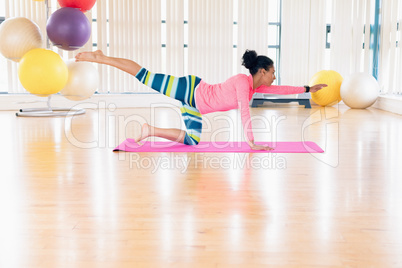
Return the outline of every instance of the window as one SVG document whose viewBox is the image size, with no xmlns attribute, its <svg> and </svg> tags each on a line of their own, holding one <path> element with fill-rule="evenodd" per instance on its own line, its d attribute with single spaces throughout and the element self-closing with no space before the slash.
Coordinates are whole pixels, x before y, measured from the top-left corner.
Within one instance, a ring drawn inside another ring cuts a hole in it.
<svg viewBox="0 0 402 268">
<path fill-rule="evenodd" d="M 379 71 L 379 65 L 380 37 L 380 21 L 381 17 L 380 10 L 381 3 L 380 0 L 372 0 L 372 8 L 371 6 L 372 14 L 371 24 L 370 43 L 370 55 L 372 60 L 371 61 L 372 65 L 371 66 L 373 76 L 377 79 L 378 79 Z"/>
<path fill-rule="evenodd" d="M 282 9 L 282 0 L 268 0 L 268 4 L 269 8 L 267 15 L 269 19 L 268 28 L 268 33 L 267 31 L 268 39 L 267 56 L 275 62 L 275 66 L 278 71 L 276 74 L 277 78 L 273 84 L 280 84 L 280 63 L 281 41 L 281 31 Z M 238 36 L 237 35 L 238 32 L 237 27 L 237 20 L 238 8 L 237 1 L 235 1 L 234 9 L 235 7 L 234 16 L 234 46 L 233 44 L 234 50 L 233 52 L 234 58 L 233 62 L 238 62 L 237 45 Z M 234 66 L 234 75 L 237 71 L 237 68 L 238 67 Z M 261 54 L 265 54 L 267 53 L 256 51 Z"/>
<path fill-rule="evenodd" d="M 282 17 L 281 19 L 282 9 L 282 0 L 270 0 L 269 6 L 271 7 L 269 11 L 269 17 L 271 21 L 269 22 L 268 41 L 269 39 L 268 50 L 268 56 L 273 59 L 276 64 L 276 69 L 280 71 L 280 64 L 281 42 L 281 25 Z M 280 72 L 277 72 L 277 79 L 274 84 L 280 84 Z"/>
<path fill-rule="evenodd" d="M 5 2 L 2 4 L 0 4 L 0 23 L 4 21 L 5 17 Z"/>
<path fill-rule="evenodd" d="M 331 31 L 332 11 L 332 0 L 327 0 L 326 11 L 326 22 L 325 20 L 326 26 L 326 40 L 325 59 L 325 69 L 329 70 L 330 69 L 330 62 L 331 56 L 330 52 L 331 44 Z"/>
<path fill-rule="evenodd" d="M 194 39 L 194 32 L 189 32 L 194 26 L 192 15 L 194 6 L 198 6 L 201 2 L 189 0 L 176 1 L 184 6 L 179 6 L 180 18 L 176 17 L 172 26 L 167 0 L 133 1 L 119 1 L 105 0 L 98 1 L 88 15 L 92 20 L 92 46 L 94 50 L 100 48 L 104 50 L 105 54 L 131 58 L 135 59 L 152 68 L 165 72 L 174 73 L 191 72 L 211 80 L 224 79 L 229 75 L 238 73 L 242 68 L 239 63 L 240 50 L 248 48 L 256 49 L 258 53 L 268 56 L 273 59 L 279 75 L 280 66 L 282 15 L 281 16 L 282 0 L 263 0 L 255 1 L 256 5 L 244 0 L 230 0 L 230 12 L 224 13 L 225 7 L 219 6 L 220 14 L 216 13 L 216 18 L 225 23 L 224 27 L 219 27 L 221 32 L 225 26 L 227 35 L 219 35 L 219 31 L 212 33 L 213 38 L 222 38 L 216 45 L 218 49 L 225 51 L 224 59 L 217 63 L 221 68 L 217 67 L 217 72 L 204 67 L 215 61 L 216 57 L 213 53 L 214 44 L 210 42 L 205 50 L 205 62 L 204 66 L 195 65 L 193 58 L 204 57 L 200 52 L 200 46 L 193 50 L 190 46 Z M 146 90 L 131 81 L 132 77 L 126 77 L 123 73 L 113 71 L 103 66 L 98 66 L 102 74 L 102 86 L 99 90 L 100 93 L 117 92 L 142 92 Z M 9 73 L 13 74 L 12 81 L 16 80 L 15 73 L 15 64 L 10 64 L 1 56 L 0 63 L 1 70 L 6 70 L 0 74 L 0 91 L 13 92 L 21 92 L 8 84 Z M 7 0 L 10 5 L 10 16 L 27 16 L 14 7 L 14 3 L 31 3 L 32 0 L 23 0 L 15 2 L 11 0 Z M 51 14 L 57 9 L 57 0 L 48 0 Z M 179 55 L 179 61 L 173 66 L 168 61 L 172 54 L 175 58 L 175 52 Z M 253 41 L 249 38 L 240 38 L 246 28 L 248 34 L 256 37 L 258 41 Z M 149 34 L 141 47 L 138 42 L 147 30 Z M 258 3 L 260 11 L 256 20 L 251 20 Z M 70 53 L 54 49 L 65 58 L 71 57 Z M 30 10 L 24 10 L 29 16 L 40 10 L 34 8 Z M 0 18 L 5 12 L 5 5 L 0 8 Z M 43 13 L 37 17 L 42 22 L 46 21 Z M 174 34 L 179 36 L 172 41 L 171 33 L 173 26 Z M 33 2 L 41 9 L 45 2 Z M 258 27 L 248 27 L 250 21 L 250 26 L 257 23 Z M 208 22 L 206 17 L 201 26 Z M 141 30 L 137 29 L 139 25 L 144 26 Z M 263 26 L 256 21 L 264 21 Z M 250 29 L 257 29 L 256 34 Z M 255 48 L 251 47 L 255 44 L 259 45 Z M 210 4 L 205 9 L 212 8 Z M 180 50 L 172 53 L 171 50 Z M 131 45 L 133 41 L 138 44 Z M 208 3 L 215 4 L 212 0 Z M 245 10 L 242 5 L 247 5 Z M 252 45 L 244 41 L 252 42 Z M 135 23 L 142 20 L 145 22 Z M 275 81 L 279 82 L 280 77 Z M 263 33 L 259 30 L 263 28 Z M 87 44 L 85 49 L 89 49 Z"/>
<path fill-rule="evenodd" d="M 4 70 L 7 70 L 7 59 L 6 59 L 2 56 L 0 56 L 0 93 L 5 93 L 7 90 L 7 72 Z M 0 4 L 0 26 L 5 19 L 5 3 L 1 3 L 3 4 Z"/>
<path fill-rule="evenodd" d="M 269 0 L 269 10 L 267 15 L 270 20 L 267 34 L 269 37 L 269 43 L 267 47 L 268 55 L 271 58 L 275 61 L 277 68 L 279 71 L 280 59 L 281 37 L 281 0 Z M 189 0 L 184 0 L 184 17 L 183 23 L 184 25 L 184 42 L 183 46 L 184 54 L 184 71 L 186 74 L 188 67 L 188 34 L 189 4 Z M 167 18 L 166 11 L 166 0 L 161 0 L 161 24 L 162 34 L 161 38 L 162 42 L 162 64 L 164 67 L 166 60 L 166 39 L 167 41 L 166 32 L 166 22 Z M 233 32 L 233 62 L 238 62 L 237 45 L 238 32 L 237 27 L 238 1 L 234 0 Z M 92 35 L 94 49 L 97 47 L 97 16 L 96 12 L 93 12 L 92 17 L 93 26 Z M 233 65 L 233 74 L 237 74 L 237 66 Z M 96 10 L 96 3 L 93 9 Z M 261 51 L 260 54 L 267 54 Z M 279 78 L 275 82 L 279 82 Z"/>
<path fill-rule="evenodd" d="M 369 63 L 372 74 L 375 78 L 378 78 L 379 66 L 380 27 L 381 14 L 380 13 L 381 0 L 370 0 L 370 39 L 369 44 L 362 43 L 362 53 L 364 53 L 363 49 L 364 49 L 366 45 L 370 45 L 370 59 Z M 325 63 L 326 69 L 330 69 L 330 63 L 331 57 L 330 53 L 331 45 L 331 31 L 332 9 L 332 0 L 327 0 L 326 21 L 326 44 Z M 364 27 L 362 32 L 363 36 L 363 41 L 366 33 L 366 27 Z M 361 67 L 364 63 L 364 56 L 361 56 L 362 62 Z"/>
</svg>

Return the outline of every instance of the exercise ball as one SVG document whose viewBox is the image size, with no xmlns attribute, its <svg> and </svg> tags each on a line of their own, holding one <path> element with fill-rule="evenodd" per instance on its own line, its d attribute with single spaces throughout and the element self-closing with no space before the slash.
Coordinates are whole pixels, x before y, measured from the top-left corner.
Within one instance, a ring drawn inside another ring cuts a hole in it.
<svg viewBox="0 0 402 268">
<path fill-rule="evenodd" d="M 342 83 L 340 92 L 342 99 L 345 104 L 351 108 L 359 109 L 363 109 L 368 107 L 375 103 L 379 95 L 380 87 L 376 79 L 371 75 L 364 73 L 356 73 L 346 78 Z"/>
<path fill-rule="evenodd" d="M 42 47 L 43 41 L 42 35 L 39 28 L 37 24 L 30 20 L 26 18 L 22 17 L 18 17 L 14 18 L 10 18 L 6 20 L 0 24 L 0 53 L 5 57 L 18 63 L 20 60 L 29 50 Z"/>
<path fill-rule="evenodd" d="M 85 12 L 91 9 L 94 5 L 96 1 L 97 0 L 58 0 L 59 5 L 62 7 L 66 7 L 77 8 L 81 10 L 83 12 Z"/>
<path fill-rule="evenodd" d="M 47 23 L 47 27 L 46 27 L 48 36 L 54 45 L 62 49 L 70 51 L 78 49 L 87 43 L 90 37 L 91 33 L 91 27 L 90 23 L 86 17 L 84 13 L 74 8 L 66 7 L 58 10 L 51 15 Z"/>
<path fill-rule="evenodd" d="M 68 77 L 68 68 L 60 56 L 53 51 L 40 48 L 31 50 L 24 55 L 19 64 L 18 73 L 19 79 L 24 88 L 31 93 L 40 96 L 47 96 L 59 92 L 66 84 Z"/>
<path fill-rule="evenodd" d="M 84 100 L 91 97 L 95 92 L 99 85 L 99 75 L 97 70 L 92 63 L 86 62 L 80 62 L 70 61 L 67 62 L 68 72 L 68 80 L 66 85 L 60 92 L 64 97 L 70 100 L 77 101 Z"/>
<path fill-rule="evenodd" d="M 328 86 L 314 93 L 311 93 L 312 100 L 316 103 L 321 106 L 333 106 L 341 101 L 340 91 L 340 87 L 342 83 L 343 79 L 341 75 L 335 71 L 329 70 L 324 70 L 315 74 L 310 81 L 310 86 L 313 86 L 317 84 L 327 84 Z"/>
</svg>

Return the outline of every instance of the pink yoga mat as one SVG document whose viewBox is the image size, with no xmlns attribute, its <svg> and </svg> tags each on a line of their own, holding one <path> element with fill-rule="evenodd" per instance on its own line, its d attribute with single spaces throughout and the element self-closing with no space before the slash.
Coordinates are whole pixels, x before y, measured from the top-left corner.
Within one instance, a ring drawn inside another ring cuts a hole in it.
<svg viewBox="0 0 402 268">
<path fill-rule="evenodd" d="M 127 139 L 112 151 L 141 152 L 191 152 L 204 153 L 208 152 L 213 153 L 322 153 L 324 152 L 318 145 L 313 142 L 308 141 L 304 142 L 278 142 L 274 143 L 270 142 L 258 142 L 255 144 L 263 144 L 274 148 L 274 150 L 268 151 L 261 151 L 251 150 L 246 142 L 201 142 L 195 146 L 191 146 L 169 141 L 160 141 L 158 142 L 146 141 L 142 146 L 138 144 L 132 139 Z"/>
</svg>

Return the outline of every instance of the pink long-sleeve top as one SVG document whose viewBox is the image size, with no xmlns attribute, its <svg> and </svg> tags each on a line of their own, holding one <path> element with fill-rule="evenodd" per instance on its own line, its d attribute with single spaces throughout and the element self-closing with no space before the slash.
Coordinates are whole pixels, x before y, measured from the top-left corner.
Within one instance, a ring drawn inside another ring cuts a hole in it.
<svg viewBox="0 0 402 268">
<path fill-rule="evenodd" d="M 207 114 L 212 112 L 225 111 L 236 109 L 240 109 L 243 128 L 245 135 L 249 141 L 254 141 L 250 116 L 249 103 L 254 93 L 265 93 L 286 95 L 289 94 L 298 94 L 306 92 L 304 87 L 280 86 L 261 86 L 253 90 L 253 80 L 252 75 L 239 74 L 230 78 L 223 83 L 211 85 L 206 83 L 202 80 L 198 86 L 195 94 L 196 106 L 201 114 Z"/>
</svg>

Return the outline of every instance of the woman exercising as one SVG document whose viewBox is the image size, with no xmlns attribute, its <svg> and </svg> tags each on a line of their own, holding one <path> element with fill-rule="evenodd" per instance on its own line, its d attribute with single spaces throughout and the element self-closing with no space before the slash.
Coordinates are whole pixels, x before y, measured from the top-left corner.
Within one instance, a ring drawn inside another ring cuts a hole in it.
<svg viewBox="0 0 402 268">
<path fill-rule="evenodd" d="M 190 75 L 183 77 L 178 77 L 150 72 L 135 62 L 127 59 L 110 57 L 103 54 L 101 50 L 93 52 L 83 52 L 76 55 L 76 61 L 86 61 L 109 65 L 117 68 L 135 76 L 140 82 L 165 95 L 179 100 L 182 104 L 180 109 L 186 126 L 187 131 L 179 129 L 164 129 L 155 127 L 148 124 L 143 125 L 139 136 L 135 140 L 139 142 L 146 138 L 154 136 L 182 143 L 188 145 L 196 145 L 199 143 L 202 130 L 202 115 L 219 111 L 226 111 L 234 109 L 240 109 L 243 128 L 247 142 L 251 149 L 256 150 L 273 150 L 268 146 L 258 145 L 254 143 L 254 138 L 251 126 L 249 103 L 254 93 L 289 94 L 298 94 L 306 92 L 316 92 L 326 86 L 325 84 L 318 84 L 311 87 L 272 86 L 273 81 L 276 79 L 274 65 L 272 60 L 265 56 L 259 55 L 254 51 L 247 50 L 242 57 L 242 64 L 250 71 L 250 75 L 240 74 L 234 76 L 222 83 L 212 85 L 205 82 L 200 78 L 196 76 Z"/>
</svg>

